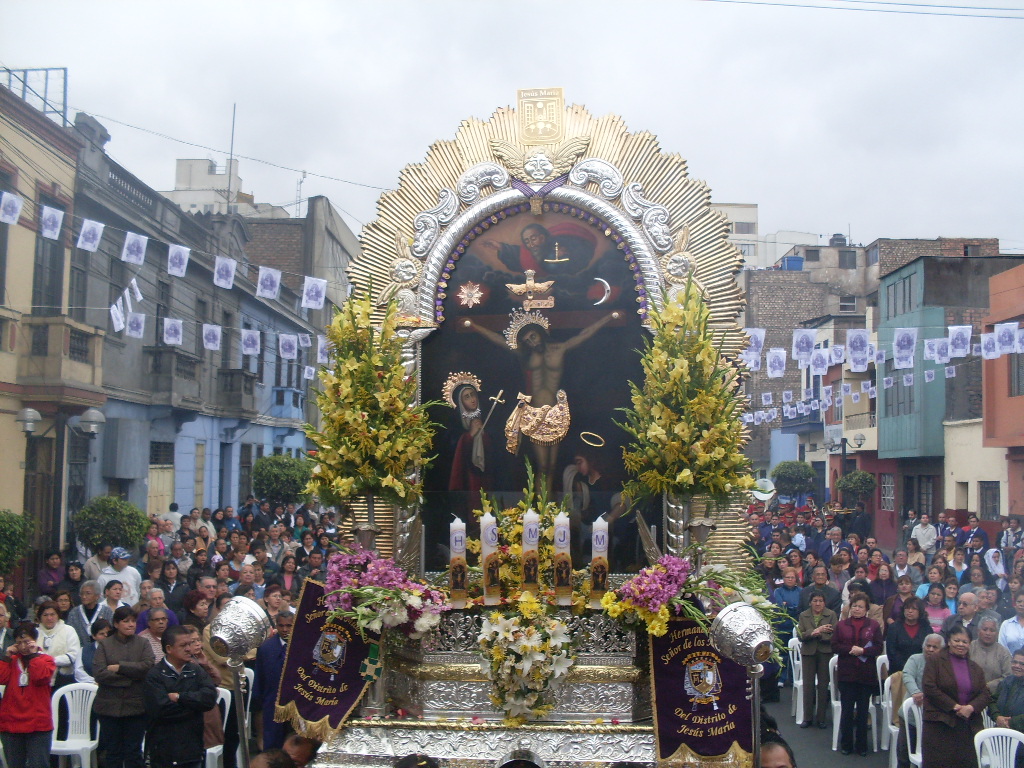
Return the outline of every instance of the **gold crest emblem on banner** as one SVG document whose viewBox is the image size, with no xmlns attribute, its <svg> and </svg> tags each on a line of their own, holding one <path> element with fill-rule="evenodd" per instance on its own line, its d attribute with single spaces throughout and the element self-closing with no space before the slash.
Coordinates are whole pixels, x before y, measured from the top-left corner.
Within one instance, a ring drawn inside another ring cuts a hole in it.
<svg viewBox="0 0 1024 768">
<path fill-rule="evenodd" d="M 564 135 L 564 97 L 562 88 L 543 88 L 541 89 L 521 89 L 517 91 L 520 128 L 520 141 L 525 144 L 551 144 L 560 142 Z"/>
</svg>

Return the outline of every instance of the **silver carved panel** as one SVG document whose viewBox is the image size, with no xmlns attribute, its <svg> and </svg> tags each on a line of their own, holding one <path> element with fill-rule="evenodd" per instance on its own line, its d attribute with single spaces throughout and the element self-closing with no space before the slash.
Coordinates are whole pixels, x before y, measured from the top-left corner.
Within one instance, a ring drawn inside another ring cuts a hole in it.
<svg viewBox="0 0 1024 768">
<path fill-rule="evenodd" d="M 663 253 L 670 250 L 673 242 L 671 237 L 670 218 L 667 208 L 646 199 L 643 195 L 643 189 L 641 183 L 634 182 L 625 186 L 621 198 L 622 206 L 633 219 L 640 220 L 644 230 L 657 251 Z"/>
<path fill-rule="evenodd" d="M 354 725 L 341 732 L 333 742 L 324 745 L 317 758 L 317 765 L 390 767 L 396 758 L 413 753 L 428 754 L 449 768 L 490 768 L 511 752 L 522 749 L 532 752 L 550 768 L 582 768 L 606 763 L 625 762 L 651 766 L 655 758 L 654 737 L 652 729 L 638 728 L 616 730 L 555 728 L 546 730 L 542 727 L 515 729 L 489 727 L 477 728 L 382 727 Z"/>
<path fill-rule="evenodd" d="M 421 259 L 425 258 L 433 244 L 436 240 L 442 226 L 447 225 L 455 216 L 459 207 L 459 199 L 454 191 L 444 188 L 440 191 L 438 205 L 418 215 L 414 220 L 414 229 L 415 233 L 412 248 L 412 254 Z"/>
<path fill-rule="evenodd" d="M 481 196 L 483 187 L 490 186 L 499 191 L 509 184 L 509 175 L 506 169 L 494 162 L 484 162 L 471 167 L 460 177 L 457 186 L 459 199 L 468 204 L 475 203 Z"/>
<path fill-rule="evenodd" d="M 623 188 L 623 177 L 619 170 L 614 166 L 606 161 L 594 158 L 588 158 L 576 164 L 569 173 L 569 181 L 578 186 L 582 186 L 589 182 L 594 182 L 598 184 L 601 194 L 608 199 L 613 199 L 621 193 Z"/>
</svg>

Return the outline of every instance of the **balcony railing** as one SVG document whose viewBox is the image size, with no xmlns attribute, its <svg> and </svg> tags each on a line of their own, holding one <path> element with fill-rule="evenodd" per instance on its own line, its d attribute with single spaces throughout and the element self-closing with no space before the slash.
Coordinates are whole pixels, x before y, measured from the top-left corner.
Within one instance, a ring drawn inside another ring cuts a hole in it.
<svg viewBox="0 0 1024 768">
<path fill-rule="evenodd" d="M 103 332 L 65 316 L 34 316 L 25 315 L 19 320 L 26 332 L 18 334 L 19 357 L 18 364 L 18 383 L 31 386 L 61 383 L 75 385 L 102 386 L 102 366 Z"/>
<path fill-rule="evenodd" d="M 867 429 L 876 427 L 876 413 L 864 413 L 854 414 L 846 416 L 844 423 L 847 430 Z"/>
</svg>

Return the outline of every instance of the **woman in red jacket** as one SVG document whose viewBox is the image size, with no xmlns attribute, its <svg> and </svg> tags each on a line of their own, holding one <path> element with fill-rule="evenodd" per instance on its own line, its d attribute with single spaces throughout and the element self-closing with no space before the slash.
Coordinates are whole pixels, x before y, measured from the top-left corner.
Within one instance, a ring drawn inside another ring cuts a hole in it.
<svg viewBox="0 0 1024 768">
<path fill-rule="evenodd" d="M 864 592 L 856 592 L 850 597 L 849 618 L 838 622 L 832 636 L 832 649 L 838 657 L 836 676 L 841 699 L 840 744 L 842 754 L 847 755 L 856 750 L 862 757 L 868 754 L 868 722 L 870 699 L 878 690 L 875 659 L 882 652 L 883 634 L 879 624 L 866 616 L 870 600 Z"/>
<path fill-rule="evenodd" d="M 14 632 L 14 644 L 7 649 L 8 658 L 0 661 L 0 685 L 7 686 L 0 704 L 0 734 L 7 765 L 29 768 L 49 768 L 49 757 L 53 728 L 50 699 L 51 693 L 50 681 L 56 670 L 56 663 L 51 656 L 41 653 L 37 644 L 38 632 L 34 625 L 28 622 L 20 625 Z"/>
</svg>

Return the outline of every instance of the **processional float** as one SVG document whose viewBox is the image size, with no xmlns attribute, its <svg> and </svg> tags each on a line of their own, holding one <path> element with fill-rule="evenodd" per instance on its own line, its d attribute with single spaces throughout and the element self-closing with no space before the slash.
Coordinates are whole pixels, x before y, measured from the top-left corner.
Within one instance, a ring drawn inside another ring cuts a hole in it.
<svg viewBox="0 0 1024 768">
<path fill-rule="evenodd" d="M 752 483 L 743 455 L 741 294 L 736 282 L 741 256 L 727 240 L 729 221 L 711 207 L 709 187 L 690 177 L 680 156 L 663 153 L 652 133 L 631 133 L 619 116 L 592 117 L 584 107 L 564 105 L 561 89 L 520 90 L 517 106 L 462 123 L 454 139 L 432 144 L 425 161 L 403 169 L 398 188 L 380 196 L 377 218 L 361 232 L 362 253 L 349 268 L 354 296 L 328 330 L 335 360 L 320 372 L 322 422 L 308 429 L 315 444 L 312 487 L 325 503 L 345 503 L 360 541 L 376 547 L 334 557 L 325 584 L 306 583 L 277 701 L 277 717 L 327 742 L 317 761 L 327 766 L 390 766 L 398 756 L 419 752 L 452 766 L 643 764 L 757 766 L 757 680 L 773 651 L 772 610 L 757 587 L 744 546 L 751 532 L 743 514 Z"/>
</svg>

